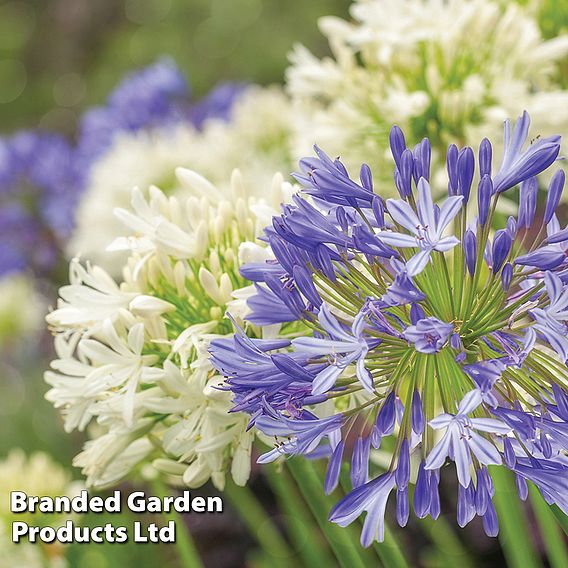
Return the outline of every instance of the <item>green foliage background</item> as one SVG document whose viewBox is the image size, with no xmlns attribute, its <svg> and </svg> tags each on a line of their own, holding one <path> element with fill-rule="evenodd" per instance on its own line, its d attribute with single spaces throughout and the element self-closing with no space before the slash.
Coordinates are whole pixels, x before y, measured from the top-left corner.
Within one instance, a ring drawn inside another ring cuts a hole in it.
<svg viewBox="0 0 568 568">
<path fill-rule="evenodd" d="M 203 95 L 220 80 L 242 80 L 266 84 L 281 81 L 287 62 L 287 53 L 295 42 L 301 42 L 320 54 L 325 53 L 326 45 L 317 28 L 317 17 L 329 14 L 347 16 L 349 0 L 9 0 L 0 3 L 0 131 L 6 132 L 21 127 L 43 126 L 71 131 L 78 113 L 88 105 L 100 103 L 126 71 L 152 62 L 162 54 L 170 55 L 189 76 L 195 97 Z"/>
</svg>

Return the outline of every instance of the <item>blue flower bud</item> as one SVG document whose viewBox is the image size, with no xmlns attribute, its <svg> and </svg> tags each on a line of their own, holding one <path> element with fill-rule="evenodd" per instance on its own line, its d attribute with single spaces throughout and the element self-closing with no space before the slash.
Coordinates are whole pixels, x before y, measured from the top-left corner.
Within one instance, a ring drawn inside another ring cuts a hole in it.
<svg viewBox="0 0 568 568">
<path fill-rule="evenodd" d="M 421 435 L 424 429 L 425 423 L 421 399 L 420 394 L 416 389 L 413 394 L 411 410 L 412 429 L 416 435 Z"/>
<path fill-rule="evenodd" d="M 379 449 L 381 443 L 382 437 L 376 425 L 376 423 L 372 428 L 370 437 L 371 443 L 374 449 Z"/>
<path fill-rule="evenodd" d="M 430 473 L 430 504 L 429 513 L 432 519 L 436 520 L 439 516 L 441 511 L 441 507 L 438 487 L 439 481 L 439 470 L 431 470 Z"/>
<path fill-rule="evenodd" d="M 565 180 L 565 174 L 563 170 L 559 170 L 554 175 L 549 185 L 543 222 L 545 225 L 549 223 L 558 205 L 563 191 Z"/>
<path fill-rule="evenodd" d="M 398 488 L 401 489 L 407 487 L 409 479 L 410 473 L 410 459 L 409 444 L 408 439 L 405 438 L 401 445 L 397 467 L 395 474 L 396 483 Z"/>
<path fill-rule="evenodd" d="M 426 517 L 429 511 L 430 503 L 431 499 L 429 481 L 430 481 L 429 476 L 424 467 L 424 462 L 420 462 L 414 495 L 414 505 L 415 513 L 418 518 L 422 518 Z"/>
<path fill-rule="evenodd" d="M 497 515 L 494 507 L 491 501 L 489 501 L 486 512 L 483 517 L 483 527 L 486 534 L 490 537 L 495 537 L 499 534 L 499 529 Z"/>
<path fill-rule="evenodd" d="M 414 161 L 414 169 L 413 171 L 415 183 L 418 183 L 419 178 L 423 178 L 429 182 L 430 174 L 431 148 L 430 141 L 425 137 L 418 145 L 416 145 L 413 151 Z"/>
<path fill-rule="evenodd" d="M 345 211 L 344 207 L 340 206 L 339 205 L 336 209 L 335 213 L 337 220 L 338 223 L 342 231 L 347 232 L 349 227 L 349 223 Z"/>
<path fill-rule="evenodd" d="M 458 187 L 458 168 L 457 164 L 458 160 L 458 150 L 455 144 L 451 144 L 448 148 L 446 155 L 446 166 L 449 180 L 448 185 L 448 195 L 453 196 L 457 195 Z"/>
<path fill-rule="evenodd" d="M 474 154 L 472 148 L 466 147 L 459 153 L 458 164 L 458 195 L 462 195 L 464 198 L 464 203 L 468 203 L 471 187 L 474 174 L 475 164 Z"/>
<path fill-rule="evenodd" d="M 515 466 L 516 462 L 516 458 L 514 450 L 511 441 L 506 436 L 503 441 L 504 449 L 504 460 L 507 467 L 511 469 Z"/>
<path fill-rule="evenodd" d="M 414 158 L 412 152 L 409 150 L 404 150 L 400 158 L 400 165 L 397 170 L 398 175 L 395 175 L 395 180 L 399 193 L 402 198 L 409 197 L 412 193 L 412 188 L 411 184 L 414 165 Z"/>
<path fill-rule="evenodd" d="M 516 480 L 517 492 L 521 500 L 524 501 L 527 499 L 528 495 L 528 488 L 526 480 L 521 476 L 517 474 L 516 476 Z"/>
<path fill-rule="evenodd" d="M 508 291 L 511 284 L 512 279 L 513 275 L 513 267 L 510 263 L 506 263 L 503 268 L 501 276 L 501 282 L 503 291 Z"/>
<path fill-rule="evenodd" d="M 372 210 L 378 227 L 382 229 L 385 227 L 385 210 L 383 201 L 380 197 L 376 196 L 371 202 Z"/>
<path fill-rule="evenodd" d="M 373 186 L 372 175 L 370 167 L 366 164 L 362 164 L 360 171 L 360 180 L 363 187 L 371 192 L 373 191 Z"/>
<path fill-rule="evenodd" d="M 453 349 L 459 350 L 463 349 L 463 344 L 459 335 L 460 334 L 454 333 L 450 338 L 450 344 Z"/>
<path fill-rule="evenodd" d="M 408 486 L 403 488 L 398 488 L 396 495 L 396 513 L 398 525 L 402 527 L 405 527 L 408 521 L 409 515 L 409 507 L 408 490 Z"/>
<path fill-rule="evenodd" d="M 472 230 L 467 230 L 464 235 L 463 243 L 465 258 L 466 265 L 469 272 L 472 277 L 475 272 L 476 258 L 477 252 L 476 237 Z"/>
<path fill-rule="evenodd" d="M 491 144 L 487 138 L 484 138 L 480 144 L 479 153 L 479 162 L 480 178 L 482 178 L 486 175 L 491 176 L 492 168 L 492 148 Z"/>
<path fill-rule="evenodd" d="M 512 244 L 512 240 L 508 232 L 508 231 L 502 229 L 496 232 L 493 242 L 492 253 L 492 267 L 493 273 L 497 273 L 500 270 L 503 263 L 509 254 Z"/>
<path fill-rule="evenodd" d="M 529 228 L 533 223 L 536 207 L 536 200 L 538 189 L 538 183 L 536 178 L 532 177 L 522 182 L 520 186 L 519 206 L 518 223 L 518 228 Z"/>
<path fill-rule="evenodd" d="M 550 442 L 547 436 L 544 431 L 541 431 L 539 439 L 540 441 L 541 450 L 543 454 L 546 459 L 550 459 L 552 456 L 552 447 Z"/>
<path fill-rule="evenodd" d="M 406 144 L 404 135 L 401 129 L 397 126 L 393 126 L 390 131 L 389 139 L 391 151 L 393 155 L 396 166 L 400 171 L 400 161 L 402 154 L 406 148 Z"/>
<path fill-rule="evenodd" d="M 376 421 L 376 425 L 381 436 L 387 435 L 391 434 L 394 429 L 395 423 L 395 397 L 394 392 L 391 392 L 386 399 L 380 410 Z"/>
<path fill-rule="evenodd" d="M 493 193 L 493 186 L 491 178 L 486 174 L 481 180 L 478 187 L 478 209 L 479 223 L 482 227 L 486 223 L 488 215 L 491 196 Z"/>
</svg>

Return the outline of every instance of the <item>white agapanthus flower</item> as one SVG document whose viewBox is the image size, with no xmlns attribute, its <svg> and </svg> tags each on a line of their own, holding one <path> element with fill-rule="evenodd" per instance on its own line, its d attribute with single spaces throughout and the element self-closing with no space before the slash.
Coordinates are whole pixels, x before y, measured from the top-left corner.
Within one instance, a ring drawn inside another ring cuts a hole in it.
<svg viewBox="0 0 568 568">
<path fill-rule="evenodd" d="M 65 515 L 58 515 L 37 513 L 23 513 L 15 514 L 10 511 L 10 493 L 15 490 L 22 491 L 29 495 L 44 496 L 66 496 L 73 497 L 79 493 L 83 485 L 71 480 L 70 473 L 53 461 L 51 457 L 42 451 L 27 455 L 20 449 L 12 449 L 7 456 L 0 460 L 0 568 L 24 567 L 29 568 L 62 568 L 69 566 L 64 557 L 64 547 L 56 543 L 51 545 L 33 544 L 25 542 L 14 544 L 11 538 L 11 524 L 15 521 L 23 521 L 34 525 L 60 527 L 67 519 Z"/>
<path fill-rule="evenodd" d="M 279 171 L 287 175 L 292 169 L 289 147 L 291 126 L 291 109 L 287 98 L 279 88 L 250 87 L 237 101 L 231 111 L 231 120 L 209 119 L 200 131 L 184 122 L 159 128 L 117 134 L 111 146 L 91 167 L 86 188 L 78 208 L 75 231 L 68 247 L 70 258 L 78 255 L 101 265 L 116 276 L 124 259 L 117 255 L 110 257 L 105 252 L 107 245 L 122 232 L 122 224 L 111 214 L 115 207 L 128 207 L 132 187 L 137 186 L 145 191 L 153 184 L 169 195 L 183 195 L 184 187 L 175 176 L 175 169 L 180 166 L 198 171 L 218 186 L 221 192 L 227 192 L 230 187 L 228 181 L 233 168 L 239 167 L 250 194 L 263 196 L 270 185 L 273 174 Z"/>
<path fill-rule="evenodd" d="M 401 126 L 415 144 L 427 135 L 434 146 L 434 160 L 442 158 L 449 143 L 458 141 L 471 146 L 483 136 L 489 137 L 506 117 L 517 116 L 527 109 L 533 120 L 533 131 L 544 136 L 561 132 L 568 127 L 568 92 L 555 85 L 557 63 L 568 55 L 568 35 L 547 41 L 542 39 L 536 20 L 519 5 L 490 0 L 358 0 L 351 7 L 352 22 L 333 17 L 323 17 L 318 24 L 328 40 L 333 56 L 319 59 L 302 46 L 297 46 L 291 55 L 292 64 L 287 73 L 287 84 L 297 118 L 294 139 L 297 156 L 308 155 L 314 141 L 330 154 L 341 153 L 342 161 L 352 168 L 364 161 L 378 166 L 374 173 L 378 181 L 390 178 L 393 168 L 387 144 L 389 127 L 394 124 Z"/>
<path fill-rule="evenodd" d="M 174 483 L 195 487 L 211 479 L 218 488 L 223 488 L 228 470 L 237 484 L 243 485 L 249 477 L 253 431 L 246 432 L 248 420 L 245 414 L 231 413 L 231 398 L 209 361 L 209 342 L 232 331 L 232 323 L 224 316 L 227 309 L 243 324 L 247 283 L 238 271 L 242 260 L 265 260 L 270 252 L 254 242 L 281 202 L 289 201 L 295 189 L 278 174 L 260 198 L 254 186 L 251 191 L 238 170 L 233 173 L 227 190 L 219 188 L 192 170 L 176 168 L 176 183 L 185 190 L 185 199 L 168 196 L 153 185 L 148 192 L 133 189 L 131 209 L 120 208 L 115 211 L 127 234 L 114 240 L 107 255 L 122 251 L 128 254 L 121 282 L 116 282 L 103 268 L 73 260 L 70 269 L 70 284 L 61 288 L 58 306 L 46 318 L 54 334 L 57 355 L 45 377 L 51 388 L 46 396 L 63 413 L 66 431 L 89 429 L 93 435 L 73 463 L 84 471 L 89 486 L 102 487 L 115 483 L 139 465 L 151 463 Z M 269 334 L 272 330 L 250 329 L 252 334 Z"/>
</svg>

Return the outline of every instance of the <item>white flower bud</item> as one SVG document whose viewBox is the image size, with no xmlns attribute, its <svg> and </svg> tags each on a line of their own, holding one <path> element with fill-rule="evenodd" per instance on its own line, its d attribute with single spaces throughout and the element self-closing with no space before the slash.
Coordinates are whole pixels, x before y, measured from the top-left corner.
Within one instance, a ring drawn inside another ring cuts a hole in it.
<svg viewBox="0 0 568 568">
<path fill-rule="evenodd" d="M 201 265 L 199 272 L 199 280 L 204 290 L 211 299 L 218 304 L 222 305 L 226 303 L 223 295 L 215 278 L 211 272 L 207 269 Z"/>
<path fill-rule="evenodd" d="M 216 249 L 212 249 L 209 255 L 209 268 L 210 270 L 216 278 L 219 278 L 221 274 L 221 266 L 219 256 Z"/>
<path fill-rule="evenodd" d="M 232 195 L 236 198 L 246 198 L 246 192 L 243 181 L 242 175 L 239 169 L 233 169 L 231 176 L 231 189 Z"/>
<path fill-rule="evenodd" d="M 222 199 L 222 195 L 216 187 L 204 177 L 192 170 L 180 167 L 175 169 L 176 177 L 183 188 L 189 192 L 197 196 L 204 196 L 213 201 L 218 201 Z"/>
<path fill-rule="evenodd" d="M 175 310 L 175 306 L 167 301 L 152 296 L 144 295 L 140 295 L 133 299 L 129 304 L 129 308 L 132 313 L 141 317 L 148 318 L 159 316 L 164 313 Z"/>
<path fill-rule="evenodd" d="M 209 246 L 209 238 L 208 227 L 206 221 L 201 221 L 198 226 L 195 232 L 195 250 L 194 257 L 196 261 L 200 262 L 204 257 Z"/>
<path fill-rule="evenodd" d="M 224 300 L 223 304 L 231 300 L 233 289 L 232 283 L 230 278 L 227 273 L 222 273 L 220 280 L 220 291 Z"/>
</svg>

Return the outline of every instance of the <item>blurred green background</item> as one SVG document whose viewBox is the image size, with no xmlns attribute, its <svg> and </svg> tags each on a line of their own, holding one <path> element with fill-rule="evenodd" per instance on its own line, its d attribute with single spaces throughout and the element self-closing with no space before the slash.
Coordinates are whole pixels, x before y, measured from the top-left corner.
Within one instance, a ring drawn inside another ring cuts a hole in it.
<svg viewBox="0 0 568 568">
<path fill-rule="evenodd" d="M 7 132 L 23 127 L 44 127 L 71 132 L 77 116 L 85 107 L 102 102 L 126 71 L 152 62 L 162 54 L 169 54 L 188 75 L 196 98 L 203 95 L 220 80 L 243 80 L 265 84 L 281 81 L 287 62 L 287 53 L 295 42 L 301 42 L 319 54 L 325 53 L 326 45 L 318 31 L 316 21 L 321 15 L 332 14 L 347 16 L 348 0 L 9 0 L 0 3 L 0 131 Z"/>
</svg>

